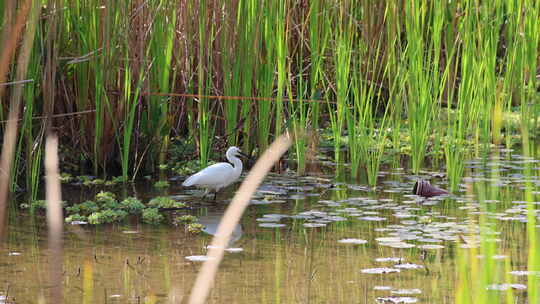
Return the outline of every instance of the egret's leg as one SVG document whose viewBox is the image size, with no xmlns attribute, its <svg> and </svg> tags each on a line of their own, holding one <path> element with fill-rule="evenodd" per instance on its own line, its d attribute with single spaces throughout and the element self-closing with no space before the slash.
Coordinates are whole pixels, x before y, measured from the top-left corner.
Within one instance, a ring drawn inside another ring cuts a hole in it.
<svg viewBox="0 0 540 304">
<path fill-rule="evenodd" d="M 203 194 L 202 199 L 204 199 L 209 192 L 209 190 L 210 189 L 206 188 L 204 193 Z"/>
<path fill-rule="evenodd" d="M 214 203 L 216 201 L 217 197 L 217 191 L 215 191 L 214 194 Z"/>
</svg>

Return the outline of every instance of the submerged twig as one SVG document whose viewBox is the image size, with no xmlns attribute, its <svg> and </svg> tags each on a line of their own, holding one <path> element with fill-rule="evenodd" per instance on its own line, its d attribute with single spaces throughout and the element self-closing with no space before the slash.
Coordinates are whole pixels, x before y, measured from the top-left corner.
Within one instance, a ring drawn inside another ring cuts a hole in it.
<svg viewBox="0 0 540 304">
<path fill-rule="evenodd" d="M 231 234 L 249 203 L 251 197 L 272 167 L 288 149 L 292 143 L 291 139 L 286 135 L 282 135 L 267 149 L 249 173 L 232 200 L 225 213 L 219 225 L 217 232 L 212 241 L 211 246 L 208 252 L 208 258 L 204 263 L 198 275 L 191 293 L 189 301 L 192 304 L 205 302 L 214 281 L 215 276 Z"/>
</svg>

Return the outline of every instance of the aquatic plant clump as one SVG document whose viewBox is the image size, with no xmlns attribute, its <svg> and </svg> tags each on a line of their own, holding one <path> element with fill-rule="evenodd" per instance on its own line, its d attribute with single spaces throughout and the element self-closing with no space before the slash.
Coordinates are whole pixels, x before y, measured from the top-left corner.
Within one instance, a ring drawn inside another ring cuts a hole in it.
<svg viewBox="0 0 540 304">
<path fill-rule="evenodd" d="M 166 188 L 170 186 L 169 182 L 167 181 L 156 181 L 158 182 L 154 183 L 154 187 L 159 188 Z"/>
<path fill-rule="evenodd" d="M 168 197 L 157 197 L 151 200 L 147 206 L 138 199 L 134 197 L 128 197 L 118 203 L 116 195 L 110 192 L 101 191 L 95 197 L 95 201 L 88 200 L 65 208 L 65 222 L 75 224 L 90 224 L 95 225 L 119 222 L 131 215 L 135 216 L 139 216 L 142 221 L 149 224 L 157 224 L 162 223 L 165 219 L 164 212 L 168 209 L 180 209 L 185 207 L 185 204 Z M 185 215 L 177 218 L 172 222 L 183 222 L 186 226 L 193 225 L 189 229 L 196 231 L 201 229 L 196 222 L 197 218 L 190 215 Z"/>
<path fill-rule="evenodd" d="M 173 208 L 178 208 L 178 209 L 186 207 L 185 203 L 179 202 L 169 197 L 157 197 L 153 199 L 148 203 L 148 206 L 156 208 L 170 208 L 175 209 Z"/>
<path fill-rule="evenodd" d="M 111 223 L 120 221 L 124 219 L 127 215 L 126 211 L 120 210 L 115 210 L 108 209 L 101 211 L 92 213 L 88 217 L 88 223 L 95 225 L 100 224 Z"/>
<path fill-rule="evenodd" d="M 205 226 L 199 223 L 190 223 L 186 225 L 187 229 L 188 232 L 197 234 L 202 232 Z"/>
<path fill-rule="evenodd" d="M 136 198 L 132 197 L 129 197 L 120 202 L 119 207 L 120 208 L 127 211 L 130 214 L 137 214 L 141 213 L 145 206 L 141 201 Z"/>
<path fill-rule="evenodd" d="M 157 225 L 155 224 L 160 224 L 164 219 L 163 215 L 160 214 L 158 209 L 156 208 L 147 208 L 143 210 L 142 214 L 142 218 L 143 222 L 150 224 Z"/>
<path fill-rule="evenodd" d="M 87 216 L 82 215 L 75 213 L 77 214 L 72 214 L 65 218 L 65 222 L 68 223 L 75 223 L 79 224 L 86 223 L 88 219 Z"/>
<path fill-rule="evenodd" d="M 175 218 L 175 221 L 178 223 L 193 223 L 197 221 L 198 219 L 198 218 L 192 215 L 182 215 L 184 216 L 179 216 Z"/>
<path fill-rule="evenodd" d="M 100 208 L 107 209 L 115 209 L 119 208 L 119 205 L 117 200 L 115 194 L 114 194 L 110 192 L 100 191 L 96 196 L 95 198 L 96 202 L 100 207 Z"/>
<path fill-rule="evenodd" d="M 66 213 L 69 214 L 79 214 L 85 216 L 87 216 L 91 214 L 100 210 L 100 208 L 95 202 L 91 201 L 86 201 L 84 202 L 79 204 L 75 204 L 71 206 L 66 207 Z"/>
</svg>

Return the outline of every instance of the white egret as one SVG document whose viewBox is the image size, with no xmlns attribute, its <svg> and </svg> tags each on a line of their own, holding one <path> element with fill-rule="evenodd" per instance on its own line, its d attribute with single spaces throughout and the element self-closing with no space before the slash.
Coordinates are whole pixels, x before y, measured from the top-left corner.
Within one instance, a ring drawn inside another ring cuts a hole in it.
<svg viewBox="0 0 540 304">
<path fill-rule="evenodd" d="M 191 186 L 195 186 L 206 189 L 205 195 L 212 190 L 215 192 L 214 199 L 215 200 L 219 190 L 233 183 L 240 177 L 243 167 L 242 161 L 237 157 L 240 156 L 249 157 L 241 152 L 240 148 L 232 146 L 226 151 L 226 158 L 231 163 L 223 162 L 212 165 L 192 175 L 181 184 L 186 187 Z"/>
</svg>

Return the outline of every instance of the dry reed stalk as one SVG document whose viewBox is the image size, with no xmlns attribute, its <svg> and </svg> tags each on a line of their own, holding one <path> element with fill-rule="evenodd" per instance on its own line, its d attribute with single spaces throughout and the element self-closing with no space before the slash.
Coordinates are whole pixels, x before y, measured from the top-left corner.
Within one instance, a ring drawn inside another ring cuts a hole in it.
<svg viewBox="0 0 540 304">
<path fill-rule="evenodd" d="M 11 60 L 16 49 L 19 37 L 23 29 L 27 19 L 28 14 L 30 10 L 32 1 L 30 0 L 26 0 L 21 6 L 17 15 L 14 26 L 11 28 L 11 32 L 8 37 L 4 45 L 1 46 L 3 50 L 0 56 L 0 83 L 5 83 L 9 70 Z M 3 94 L 6 86 L 0 86 L 0 101 L 2 100 Z"/>
<path fill-rule="evenodd" d="M 7 214 L 7 202 L 9 190 L 10 177 L 16 143 L 17 131 L 17 118 L 19 113 L 19 109 L 15 107 L 12 107 L 9 113 L 8 120 L 5 131 L 2 148 L 2 153 L 0 161 L 0 241 L 4 239 L 5 231 L 4 231 Z"/>
<path fill-rule="evenodd" d="M 58 138 L 54 135 L 49 135 L 46 140 L 45 153 L 46 187 L 47 211 L 48 236 L 49 256 L 49 275 L 50 281 L 53 285 L 50 291 L 50 303 L 63 303 L 62 280 L 62 247 L 63 219 L 61 203 L 61 188 L 58 169 Z"/>
<path fill-rule="evenodd" d="M 291 138 L 287 135 L 282 135 L 272 143 L 270 147 L 262 155 L 239 188 L 227 209 L 219 225 L 217 232 L 212 241 L 208 254 L 208 260 L 205 261 L 197 277 L 189 299 L 189 304 L 205 303 L 219 266 L 224 254 L 224 250 L 229 242 L 231 234 L 236 226 L 249 203 L 250 199 L 258 187 L 272 167 L 288 149 L 292 143 Z"/>
<path fill-rule="evenodd" d="M 41 8 L 39 0 L 34 2 L 31 13 L 29 16 L 25 32 L 25 34 L 22 39 L 22 44 L 19 49 L 17 63 L 15 78 L 16 81 L 23 81 L 26 76 L 29 63 L 35 35 L 39 14 Z M 23 82 L 15 83 L 11 99 L 11 105 L 19 109 L 23 90 Z"/>
<path fill-rule="evenodd" d="M 19 114 L 19 102 L 11 105 L 3 140 L 2 151 L 0 162 L 0 240 L 3 239 L 6 215 L 11 169 L 15 150 L 17 133 L 17 121 Z M 4 83 L 7 77 L 12 56 L 17 46 L 17 42 L 26 20 L 30 9 L 31 1 L 27 0 L 22 5 L 17 16 L 15 24 L 11 30 L 11 34 L 7 40 L 5 45 L 2 46 L 3 50 L 0 56 L 0 83 Z M 6 86 L 0 86 L 0 105 L 2 100 L 4 90 Z"/>
<path fill-rule="evenodd" d="M 12 24 L 14 24 L 13 20 L 16 15 L 16 0 L 5 0 L 2 7 L 3 11 L 2 23 L 3 23 L 2 27 L 3 29 L 1 33 L 0 34 L 0 46 L 6 45 L 6 41 L 8 41 L 11 31 Z"/>
</svg>

